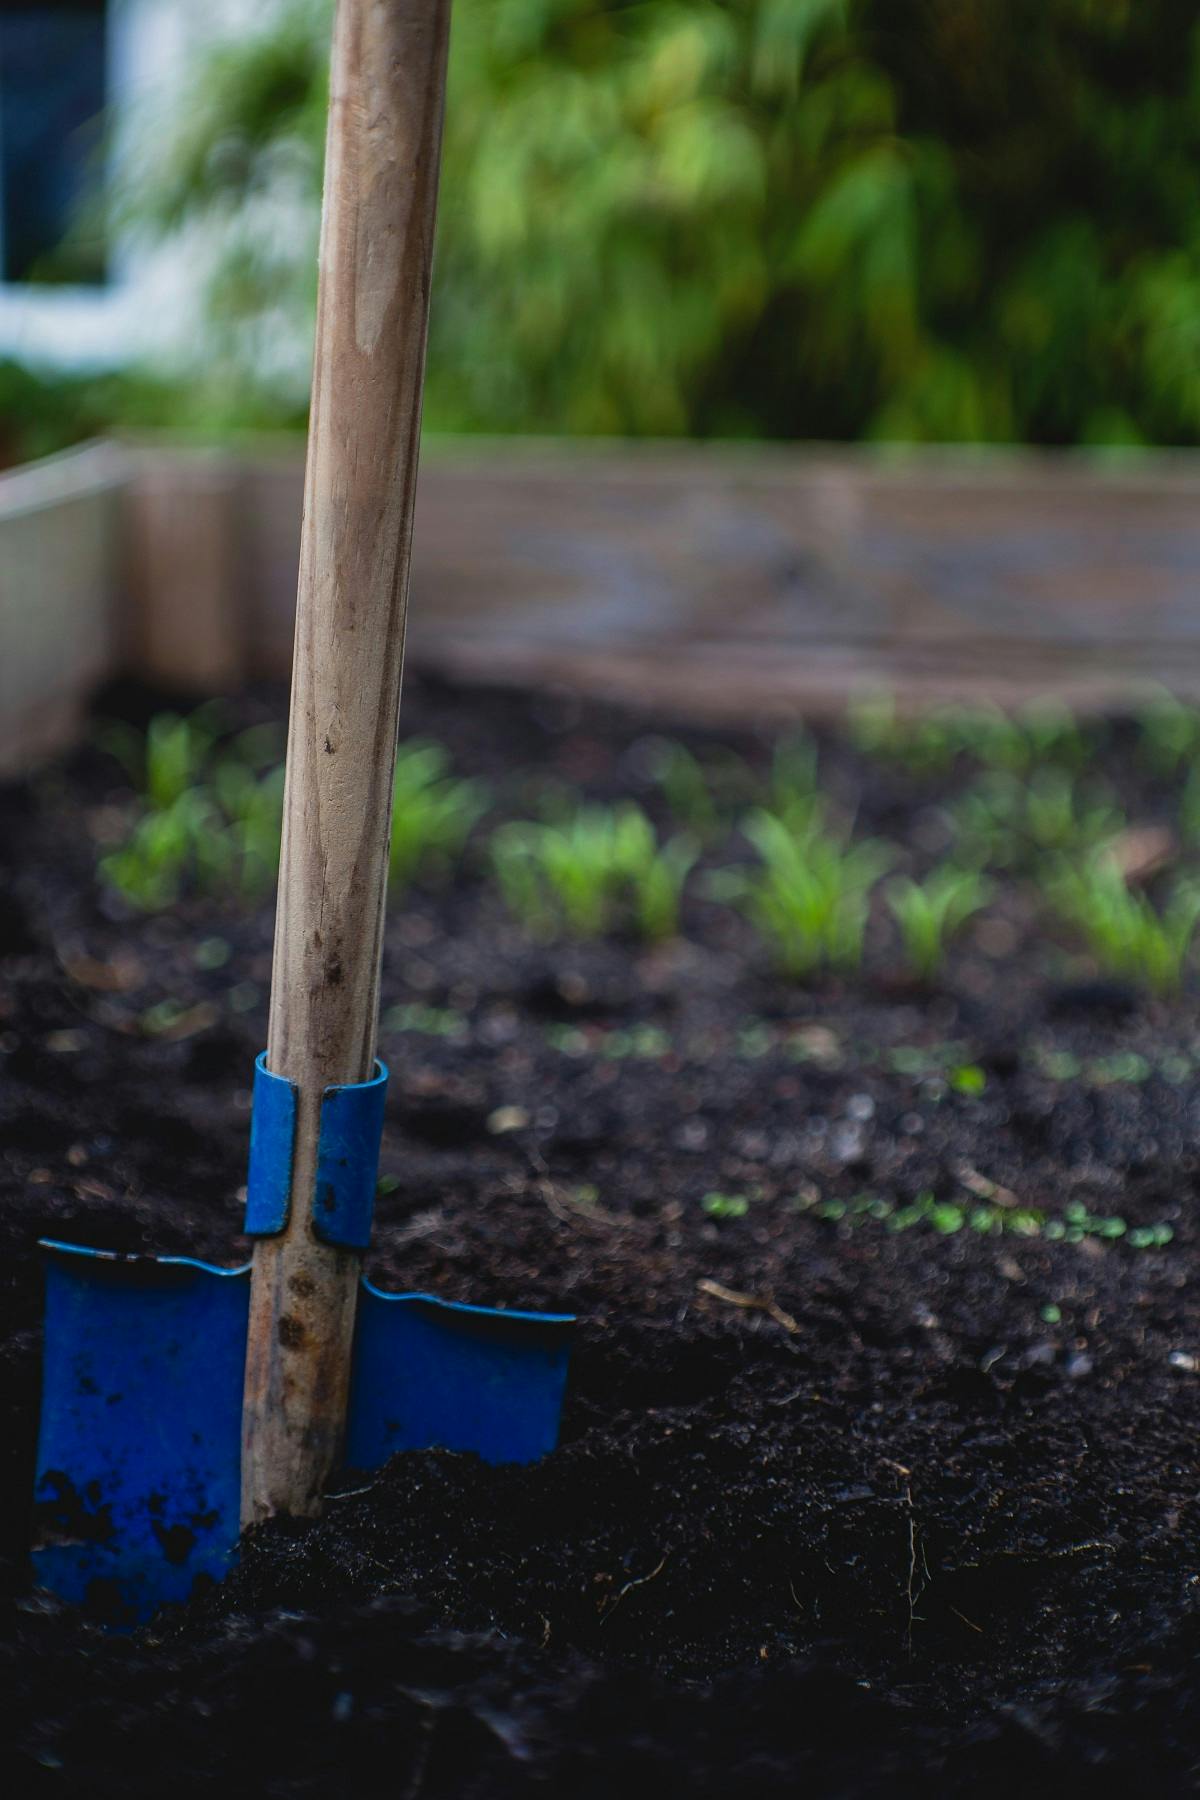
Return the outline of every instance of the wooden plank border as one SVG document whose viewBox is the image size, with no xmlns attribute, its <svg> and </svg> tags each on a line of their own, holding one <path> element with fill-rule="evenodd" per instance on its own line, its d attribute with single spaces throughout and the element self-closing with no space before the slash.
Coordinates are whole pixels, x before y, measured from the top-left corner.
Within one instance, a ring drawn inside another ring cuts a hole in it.
<svg viewBox="0 0 1200 1800">
<path fill-rule="evenodd" d="M 12 472 L 0 479 L 0 775 L 10 775 L 74 742 L 90 695 L 125 659 L 123 502 L 131 479 L 128 458 L 118 445 L 101 442 Z"/>
<path fill-rule="evenodd" d="M 417 496 L 410 661 L 460 680 L 547 683 L 671 710 L 734 718 L 838 707 L 854 689 L 888 687 L 916 702 L 960 694 L 1006 700 L 1050 689 L 1081 704 L 1105 704 L 1155 680 L 1200 695 L 1200 457 L 1176 452 L 1115 464 L 1081 456 L 928 452 L 894 459 L 863 449 L 468 441 L 427 444 Z M 204 450 L 163 441 L 94 445 L 0 477 L 0 774 L 70 742 L 87 696 L 105 676 L 127 669 L 178 693 L 228 691 L 251 679 L 286 679 L 290 670 L 303 486 L 303 447 L 289 440 Z"/>
</svg>

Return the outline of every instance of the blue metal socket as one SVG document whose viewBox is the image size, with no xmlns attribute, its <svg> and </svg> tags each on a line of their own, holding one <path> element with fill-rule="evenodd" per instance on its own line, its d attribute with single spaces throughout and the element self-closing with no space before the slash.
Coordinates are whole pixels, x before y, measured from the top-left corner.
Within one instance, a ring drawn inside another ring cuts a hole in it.
<svg viewBox="0 0 1200 1800">
<path fill-rule="evenodd" d="M 388 1077 L 387 1068 L 377 1060 L 373 1077 L 366 1082 L 328 1086 L 322 1096 L 313 1213 L 313 1231 L 325 1244 L 362 1251 L 369 1247 Z M 283 1232 L 290 1217 L 297 1104 L 296 1085 L 267 1069 L 265 1050 L 255 1062 L 245 1229 L 248 1236 L 273 1236 Z"/>
</svg>

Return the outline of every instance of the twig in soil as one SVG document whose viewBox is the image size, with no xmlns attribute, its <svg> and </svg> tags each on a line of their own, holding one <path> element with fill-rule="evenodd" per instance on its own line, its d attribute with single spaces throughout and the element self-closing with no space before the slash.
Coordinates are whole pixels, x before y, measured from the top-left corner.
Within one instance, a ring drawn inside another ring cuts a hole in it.
<svg viewBox="0 0 1200 1800">
<path fill-rule="evenodd" d="M 326 1493 L 325 1501 L 343 1500 L 364 1495 L 374 1490 L 380 1484 L 376 1481 L 359 1488 Z"/>
<path fill-rule="evenodd" d="M 614 1214 L 595 1202 L 585 1202 L 569 1192 L 558 1189 L 549 1179 L 541 1179 L 534 1184 L 537 1192 L 552 1215 L 561 1223 L 577 1226 L 581 1224 L 608 1230 L 622 1230 L 628 1227 L 629 1221 Z"/>
<path fill-rule="evenodd" d="M 1015 1208 L 1021 1204 L 1019 1197 L 1011 1190 L 991 1181 L 964 1161 L 952 1165 L 953 1172 L 964 1187 L 976 1197 L 1000 1207 Z"/>
<path fill-rule="evenodd" d="M 882 1463 L 897 1473 L 904 1482 L 903 1494 L 908 1526 L 908 1564 L 905 1590 L 907 1605 L 906 1646 L 909 1657 L 913 1656 L 913 1629 L 917 1618 L 915 1607 L 920 1596 L 930 1584 L 931 1578 L 924 1552 L 919 1543 L 911 1484 L 911 1469 L 889 1458 L 881 1458 Z M 918 1554 L 925 1579 L 917 1584 Z"/>
<path fill-rule="evenodd" d="M 983 1627 L 972 1621 L 956 1607 L 950 1605 L 949 1610 L 971 1629 L 981 1635 L 985 1635 Z"/>
<path fill-rule="evenodd" d="M 763 1311 L 790 1334 L 799 1334 L 800 1327 L 794 1317 L 781 1308 L 773 1298 L 753 1295 L 728 1288 L 717 1282 L 707 1279 L 697 1281 L 697 1290 L 724 1303 L 743 1309 Z"/>
<path fill-rule="evenodd" d="M 1117 1546 L 1107 1540 L 1086 1540 L 1078 1543 L 1051 1549 L 1035 1549 L 1031 1547 L 1019 1546 L 1002 1549 L 995 1553 L 997 1558 L 1004 1557 L 1018 1558 L 1032 1562 L 1070 1557 L 1093 1551 L 1104 1551 L 1115 1554 Z"/>
<path fill-rule="evenodd" d="M 662 1573 L 670 1554 L 669 1549 L 663 1555 L 659 1563 L 649 1574 L 629 1581 L 612 1597 L 602 1618 L 601 1623 L 607 1622 L 623 1598 L 630 1592 L 653 1581 Z"/>
<path fill-rule="evenodd" d="M 442 1207 L 435 1207 L 416 1216 L 403 1226 L 387 1233 L 387 1248 L 394 1250 L 415 1241 L 433 1235 L 445 1222 L 445 1215 Z"/>
</svg>

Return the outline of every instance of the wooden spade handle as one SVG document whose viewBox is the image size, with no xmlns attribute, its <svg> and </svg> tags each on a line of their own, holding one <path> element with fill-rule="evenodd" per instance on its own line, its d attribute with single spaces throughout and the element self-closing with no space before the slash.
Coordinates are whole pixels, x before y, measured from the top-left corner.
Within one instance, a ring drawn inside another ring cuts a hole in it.
<svg viewBox="0 0 1200 1800">
<path fill-rule="evenodd" d="M 278 1513 L 313 1515 L 340 1454 L 345 1419 L 360 1257 L 317 1241 L 311 1226 L 320 1102 L 325 1086 L 366 1080 L 374 1065 L 395 756 L 445 77 L 450 0 L 338 0 L 333 47 L 314 379 L 308 453 L 267 1063 L 298 1088 L 291 1213 L 283 1235 L 259 1240 L 254 1251 L 243 1420 L 242 1524 Z"/>
</svg>

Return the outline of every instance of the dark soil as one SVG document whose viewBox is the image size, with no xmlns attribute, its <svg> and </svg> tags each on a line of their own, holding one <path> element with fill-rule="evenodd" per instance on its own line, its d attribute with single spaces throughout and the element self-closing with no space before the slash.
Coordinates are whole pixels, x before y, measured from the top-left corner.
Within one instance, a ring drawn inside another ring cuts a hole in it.
<svg viewBox="0 0 1200 1800">
<path fill-rule="evenodd" d="M 3 1248 L 4 1588 L 0 1684 L 10 1793 L 502 1796 L 837 1794 L 1191 1793 L 1200 1761 L 1200 1306 L 1192 1279 L 1200 1166 L 1200 1041 L 1190 1004 L 1155 1006 L 1038 949 L 1021 887 L 1006 889 L 930 994 L 904 987 L 883 919 L 860 979 L 805 988 L 779 982 L 737 919 L 697 896 L 678 945 L 530 945 L 470 866 L 452 888 L 399 901 L 388 935 L 383 1051 L 394 1072 L 372 1274 L 474 1301 L 574 1309 L 581 1318 L 560 1450 L 537 1467 L 496 1471 L 442 1452 L 400 1457 L 374 1478 L 350 1476 L 318 1525 L 261 1530 L 225 1587 L 123 1639 L 30 1591 L 25 1559 L 39 1351 L 39 1234 L 237 1262 L 251 1061 L 264 1040 L 271 918 L 195 900 L 156 920 L 133 917 L 97 887 L 93 857 L 126 793 L 113 763 L 91 752 L 4 797 L 0 894 L 0 1231 Z M 647 722 L 546 697 L 452 695 L 410 684 L 405 729 L 439 736 L 511 813 L 549 776 L 603 798 L 631 791 L 663 816 L 645 772 Z M 837 1213 L 839 1202 L 975 1204 L 988 1183 L 1052 1218 L 1119 1215 L 1125 1236 L 1060 1241 Z M 823 767 L 868 829 L 932 854 L 937 785 L 867 766 L 827 743 Z M 1139 818 L 1163 811 L 1114 727 L 1097 753 Z M 1162 1223 L 1172 1241 L 1138 1250 L 1129 1233 Z M 768 748 L 750 738 L 735 747 L 762 766 Z"/>
</svg>

